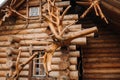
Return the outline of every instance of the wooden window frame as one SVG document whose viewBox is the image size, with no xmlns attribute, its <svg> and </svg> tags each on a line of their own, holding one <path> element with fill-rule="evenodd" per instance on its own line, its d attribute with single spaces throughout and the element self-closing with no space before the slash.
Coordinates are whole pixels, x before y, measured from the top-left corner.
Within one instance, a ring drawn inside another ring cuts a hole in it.
<svg viewBox="0 0 120 80">
<path fill-rule="evenodd" d="M 34 67 L 33 63 L 34 65 L 34 60 L 35 58 L 30 62 L 29 67 L 29 80 L 42 80 L 40 79 L 45 80 L 46 76 L 46 73 L 44 71 L 44 75 L 40 76 L 42 75 L 34 75 L 33 72 Z M 32 50 L 32 54 L 34 54 L 34 52 L 39 51 L 37 52 L 41 52 L 41 50 Z M 43 57 L 39 57 L 43 59 L 45 58 Z M 44 63 L 39 63 L 42 64 Z"/>
</svg>

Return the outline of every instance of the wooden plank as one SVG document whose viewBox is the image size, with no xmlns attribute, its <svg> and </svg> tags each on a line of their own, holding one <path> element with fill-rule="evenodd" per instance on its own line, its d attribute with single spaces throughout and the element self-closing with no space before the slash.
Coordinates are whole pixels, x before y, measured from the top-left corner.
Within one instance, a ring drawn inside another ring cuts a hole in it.
<svg viewBox="0 0 120 80">
<path fill-rule="evenodd" d="M 120 64 L 117 62 L 111 63 L 113 62 L 109 63 L 111 62 L 107 63 L 99 63 L 95 62 L 97 63 L 86 63 L 82 65 L 86 65 L 84 67 L 84 69 L 87 69 L 92 68 L 90 69 L 98 68 L 102 68 L 100 69 L 107 68 L 119 68 L 120 66 Z"/>
<path fill-rule="evenodd" d="M 106 68 L 108 69 L 87 69 L 83 70 L 85 74 L 86 73 L 90 73 L 90 74 L 94 73 L 95 75 L 95 73 L 106 74 L 111 74 L 109 73 L 114 74 L 112 73 L 118 74 L 119 73 L 120 75 L 120 69 L 118 68 L 110 68 L 112 69 Z"/>
<path fill-rule="evenodd" d="M 84 54 L 84 56 L 82 57 L 87 58 L 95 58 L 100 57 L 98 58 L 102 57 L 100 58 L 105 57 L 107 57 L 105 58 L 110 57 L 120 57 L 120 56 L 119 52 L 115 53 L 104 53 L 98 52 L 100 53 L 88 53 Z M 89 54 L 91 55 L 88 55 Z"/>
<path fill-rule="evenodd" d="M 98 62 L 101 63 L 106 62 L 106 63 L 110 62 L 108 63 L 113 62 L 119 62 L 120 60 L 120 58 L 106 57 L 108 58 L 104 57 L 102 58 L 85 58 L 84 57 L 83 62 L 90 62 L 88 63 L 92 62 L 96 62 L 94 63 Z"/>
<path fill-rule="evenodd" d="M 103 79 L 112 80 L 119 80 L 120 78 L 120 74 L 108 74 L 110 73 L 104 74 L 99 74 L 101 73 L 95 74 L 90 74 L 92 73 L 88 74 L 84 74 L 84 76 L 83 77 L 87 79 L 96 79 L 105 80 Z"/>
</svg>

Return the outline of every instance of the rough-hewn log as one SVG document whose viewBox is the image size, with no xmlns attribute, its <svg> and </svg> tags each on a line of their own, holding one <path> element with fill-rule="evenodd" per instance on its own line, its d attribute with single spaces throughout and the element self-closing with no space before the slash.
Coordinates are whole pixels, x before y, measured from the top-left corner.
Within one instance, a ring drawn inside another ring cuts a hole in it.
<svg viewBox="0 0 120 80">
<path fill-rule="evenodd" d="M 78 71 L 70 71 L 69 76 L 70 74 L 69 78 L 70 76 L 70 79 L 75 79 L 76 80 L 77 79 L 78 80 Z M 61 72 L 59 71 L 51 71 L 49 74 L 49 76 L 53 77 L 57 77 L 61 76 Z"/>
<path fill-rule="evenodd" d="M 24 77 L 28 77 L 29 71 L 21 71 L 20 75 L 18 76 Z M 6 74 L 10 72 L 8 71 L 0 71 L 0 77 L 6 77 Z"/>
<path fill-rule="evenodd" d="M 9 70 L 10 68 L 5 64 L 0 64 L 0 70 Z M 23 72 L 25 70 L 29 70 L 29 64 L 27 65 L 23 68 Z"/>
<path fill-rule="evenodd" d="M 9 47 L 8 49 L 7 47 L 6 54 L 9 56 L 13 54 L 18 54 L 19 52 L 19 50 L 17 49 L 15 49 L 11 47 Z"/>
<path fill-rule="evenodd" d="M 49 38 L 48 34 L 44 33 L 38 34 L 39 33 L 35 34 L 27 34 L 23 35 L 25 34 L 21 35 L 15 35 L 13 36 L 18 37 L 22 39 L 44 39 Z M 0 36 L 0 41 L 4 41 L 9 39 L 12 35 L 8 35 L 4 36 Z"/>
<path fill-rule="evenodd" d="M 52 60 L 52 64 L 59 64 L 60 63 L 62 59 L 58 57 L 53 57 Z M 77 57 L 70 57 L 69 60 L 70 64 L 76 65 L 77 63 Z"/>
<path fill-rule="evenodd" d="M 19 43 L 21 39 L 21 38 L 13 36 L 11 36 L 8 40 L 8 42 L 12 43 L 10 44 L 17 42 L 15 43 Z"/>
<path fill-rule="evenodd" d="M 61 58 L 57 57 L 53 57 L 52 60 L 52 64 L 59 64 L 61 60 Z M 69 58 L 70 64 L 76 65 L 77 63 L 77 57 L 71 57 Z M 0 58 L 0 63 L 2 64 L 3 62 L 3 64 L 7 62 L 8 60 L 5 58 Z M 23 62 L 27 61 L 29 59 L 27 58 L 20 58 L 20 63 Z M 16 58 L 13 59 L 16 60 Z"/>
<path fill-rule="evenodd" d="M 76 38 L 84 36 L 94 32 L 95 32 L 99 31 L 97 29 L 97 27 L 93 27 L 91 28 L 82 30 L 81 32 L 81 30 L 73 33 L 72 34 L 68 34 L 66 38 L 66 36 L 62 36 L 67 40 L 72 40 Z"/>
<path fill-rule="evenodd" d="M 79 80 L 78 71 L 70 71 L 69 77 L 71 77 L 69 78 L 75 80 L 73 79 L 78 80 Z"/>
<path fill-rule="evenodd" d="M 80 56 L 80 52 L 78 51 L 70 51 L 69 54 L 70 57 L 79 57 Z M 55 52 L 53 56 L 54 57 L 59 57 L 64 53 L 60 52 Z"/>
<path fill-rule="evenodd" d="M 47 47 L 45 46 L 33 46 L 34 49 L 39 50 L 43 50 Z M 22 48 L 20 49 L 25 52 L 29 51 L 29 46 L 22 46 L 18 48 Z M 0 47 L 0 54 L 2 52 L 6 52 L 6 51 L 8 47 Z M 76 47 L 74 46 L 70 46 L 69 49 L 72 50 L 76 50 Z M 55 51 L 59 51 L 61 49 L 59 48 Z"/>
<path fill-rule="evenodd" d="M 19 80 L 28 80 L 28 77 L 20 77 Z M 0 77 L 0 80 L 6 80 L 6 77 Z"/>
<path fill-rule="evenodd" d="M 73 51 L 76 50 L 76 46 L 74 45 L 70 45 L 69 48 L 71 50 L 69 54 L 71 57 L 79 57 L 80 56 L 80 52 L 78 51 Z M 30 56 L 29 50 L 29 46 L 21 49 L 24 49 L 21 51 L 28 51 L 26 52 L 22 52 L 21 54 L 21 57 L 24 57 L 25 58 Z M 60 49 L 57 49 L 57 53 L 56 51 L 53 56 L 56 57 L 58 57 L 62 55 L 62 52 L 60 52 Z M 8 57 L 7 56 L 6 52 L 0 52 L 0 57 L 4 58 Z M 39 50 L 41 47 L 39 45 L 38 47 L 34 47 L 34 48 Z M 15 54 L 18 55 L 18 53 Z M 43 48 L 42 47 L 42 49 L 43 49 Z"/>
<path fill-rule="evenodd" d="M 113 74 L 114 73 L 115 74 L 120 73 L 120 69 L 118 68 L 114 69 L 116 68 L 109 68 L 107 69 L 86 69 L 85 68 L 84 73 L 95 74 L 99 73 L 100 74 L 111 74 L 109 73 Z"/>
<path fill-rule="evenodd" d="M 38 33 L 42 33 L 46 31 L 46 28 L 36 28 L 32 29 L 26 29 L 20 30 L 16 30 L 12 29 L 14 30 L 2 31 L 1 30 L 0 35 L 4 35 L 15 34 L 25 34 Z"/>
<path fill-rule="evenodd" d="M 58 71 L 62 69 L 61 68 L 59 65 L 51 65 L 51 69 L 54 71 Z M 76 65 L 70 65 L 69 68 L 69 70 L 77 70 L 77 69 Z"/>
<path fill-rule="evenodd" d="M 14 61 L 9 60 L 6 62 L 6 66 L 9 66 L 7 67 L 13 70 L 15 70 L 15 67 L 16 65 Z"/>
<path fill-rule="evenodd" d="M 23 29 L 21 30 L 26 29 L 25 24 L 15 24 L 17 25 L 5 26 L 0 27 L 1 33 L 4 29 L 5 31 L 8 30 L 12 30 L 19 29 L 19 30 Z M 39 21 L 34 21 L 36 22 L 29 23 L 29 26 L 28 24 L 27 29 L 40 28 L 45 28 L 49 25 L 48 24 L 44 22 L 45 23 L 39 23 Z M 72 20 L 66 21 L 67 20 L 63 21 L 63 24 L 64 26 L 74 22 L 76 20 Z M 25 20 L 24 23 L 26 23 Z M 0 35 L 1 35 L 1 34 L 0 33 Z"/>
<path fill-rule="evenodd" d="M 70 3 L 70 1 L 62 1 L 58 2 L 55 2 L 56 6 L 60 7 L 64 7 L 69 5 Z M 29 1 L 29 6 L 39 6 L 40 3 L 37 1 L 31 1 L 30 3 Z"/>
<path fill-rule="evenodd" d="M 65 26 L 69 24 L 75 22 L 75 20 L 64 20 L 63 23 L 64 27 Z M 18 25 L 19 24 L 26 24 L 26 21 L 24 20 L 16 20 L 16 24 Z M 29 20 L 29 23 L 39 23 L 41 21 L 37 20 Z"/>
<path fill-rule="evenodd" d="M 82 37 L 84 38 L 77 38 L 72 40 L 71 42 L 72 44 L 81 45 L 86 45 L 87 41 L 86 37 Z"/>
<path fill-rule="evenodd" d="M 4 30 L 0 32 L 0 35 L 4 35 L 15 34 L 26 34 L 37 33 L 41 33 L 46 32 L 46 29 L 48 28 L 40 28 L 40 27 L 39 23 L 36 23 L 35 26 L 37 26 L 33 28 L 35 29 L 29 29 L 30 28 L 29 26 L 28 29 L 24 29 L 20 30 L 22 29 L 17 28 L 17 30 L 13 30 L 15 29 L 11 30 L 5 31 Z M 68 30 L 71 32 L 77 31 L 81 29 L 81 25 L 73 25 L 69 27 L 68 26 Z M 31 26 L 33 25 L 34 27 L 34 24 L 31 24 Z M 16 26 L 17 26 L 17 25 L 16 24 Z M 19 25 L 18 24 L 18 26 L 19 26 Z"/>
<path fill-rule="evenodd" d="M 42 23 L 36 22 L 38 23 L 29 23 L 29 26 L 28 24 L 27 28 L 25 26 L 25 24 L 18 24 L 20 25 L 17 24 L 9 26 L 4 26 L 0 28 L 1 33 L 3 30 L 18 30 L 16 29 L 22 30 L 20 29 L 24 30 L 23 29 L 28 29 L 39 28 L 45 28 L 49 25 L 46 23 Z"/>
</svg>

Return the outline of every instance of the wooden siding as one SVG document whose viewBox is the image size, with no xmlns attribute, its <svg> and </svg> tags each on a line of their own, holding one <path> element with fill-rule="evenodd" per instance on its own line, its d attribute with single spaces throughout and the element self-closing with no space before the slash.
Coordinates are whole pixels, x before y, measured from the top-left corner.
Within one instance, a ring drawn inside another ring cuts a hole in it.
<svg viewBox="0 0 120 80">
<path fill-rule="evenodd" d="M 87 46 L 83 47 L 83 80 L 119 80 L 120 78 L 120 33 L 117 33 L 112 30 L 113 29 L 109 29 L 110 27 L 111 26 L 105 27 L 107 26 L 103 26 L 98 28 L 99 32 L 99 37 L 95 39 L 90 38 L 89 37 Z"/>
<path fill-rule="evenodd" d="M 46 31 L 48 24 L 44 22 L 42 23 L 41 24 L 39 19 L 38 21 L 39 18 L 35 20 L 29 20 L 29 23 L 27 27 L 26 26 L 27 23 L 25 19 L 20 17 L 21 16 L 17 16 L 16 21 L 10 25 L 10 24 L 6 22 L 3 26 L 0 27 L 0 80 L 6 80 L 5 77 L 6 77 L 6 73 L 8 73 L 9 69 L 7 65 L 6 64 L 7 60 L 7 56 L 6 51 L 9 46 L 10 48 L 10 42 L 9 44 L 8 39 L 12 36 L 16 36 L 21 38 L 20 45 L 20 47 L 22 50 L 20 62 L 24 62 L 28 60 L 28 57 L 30 57 L 29 50 L 30 44 L 34 45 L 33 46 L 33 48 L 39 49 L 43 49 L 47 46 L 45 45 L 51 44 L 48 41 L 52 41 L 51 37 L 46 33 Z M 76 42 L 73 41 L 71 45 L 69 47 L 70 50 L 68 62 L 69 62 L 71 66 L 69 66 L 70 74 L 70 76 L 73 75 L 71 76 L 73 77 L 69 77 L 75 80 L 78 80 L 77 60 L 77 56 L 78 57 L 80 56 L 80 52 L 76 50 Z M 56 71 L 57 71 L 58 75 L 55 76 L 55 77 L 64 72 L 65 72 L 65 70 L 61 70 L 60 72 L 60 63 L 62 59 L 60 56 L 62 55 L 63 57 L 62 51 L 61 53 L 60 49 L 57 49 L 57 50 L 54 54 L 52 61 L 52 66 L 53 72 Z M 31 79 L 28 79 L 29 73 L 29 68 L 30 70 L 29 64 L 25 66 L 25 67 L 20 74 L 19 80 L 29 80 Z M 74 15 L 65 15 L 63 25 L 67 25 L 74 21 L 78 19 L 78 15 L 76 14 L 72 14 Z M 60 0 L 56 0 L 56 5 L 59 6 L 61 12 L 62 10 L 63 12 L 63 7 L 65 7 L 69 5 L 70 3 L 69 1 L 65 1 L 63 2 Z M 19 12 L 25 16 L 26 14 L 26 6 L 25 4 L 17 11 Z M 29 0 L 30 6 L 36 6 L 39 4 L 35 2 L 35 4 L 31 2 L 36 1 L 34 0 Z M 70 30 L 73 31 L 75 30 L 72 28 L 76 27 L 74 26 L 79 27 L 79 29 L 83 29 L 80 27 L 82 26 L 77 24 L 73 26 L 72 25 Z M 85 42 L 82 44 L 86 44 L 86 37 L 82 37 L 84 38 L 80 38 Z M 42 10 L 44 15 L 45 12 Z M 52 71 L 51 74 L 49 75 L 52 75 Z M 47 41 L 43 41 L 46 40 L 48 40 Z M 74 75 L 71 74 L 76 74 Z"/>
</svg>

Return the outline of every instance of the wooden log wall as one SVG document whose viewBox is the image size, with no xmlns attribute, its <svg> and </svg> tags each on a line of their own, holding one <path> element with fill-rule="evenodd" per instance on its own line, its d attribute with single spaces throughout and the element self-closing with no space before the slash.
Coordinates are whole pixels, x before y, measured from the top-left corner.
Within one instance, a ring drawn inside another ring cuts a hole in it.
<svg viewBox="0 0 120 80">
<path fill-rule="evenodd" d="M 7 57 L 6 50 L 9 49 L 7 48 L 12 46 L 10 42 L 8 39 L 13 36 L 18 37 L 21 39 L 19 43 L 20 44 L 19 48 L 23 49 L 22 50 L 20 61 L 21 62 L 25 62 L 30 56 L 29 50 L 30 44 L 32 45 L 34 49 L 39 49 L 43 50 L 46 46 L 46 45 L 50 44 L 52 40 L 48 34 L 47 35 L 46 31 L 48 24 L 44 22 L 40 23 L 40 20 L 29 20 L 29 23 L 27 27 L 26 24 L 26 20 L 18 16 L 15 23 L 13 25 L 5 24 L 4 25 L 0 27 L 0 80 L 5 80 L 6 73 L 10 72 L 9 71 L 9 67 L 6 65 L 7 59 Z M 77 69 L 77 57 L 80 57 L 80 52 L 76 50 L 76 44 L 85 45 L 86 43 L 86 37 L 90 37 L 94 35 L 95 34 L 92 34 L 85 36 L 81 38 L 76 39 L 72 41 L 70 47 L 69 45 L 69 50 L 70 50 L 68 55 L 67 62 L 66 61 L 63 65 L 63 58 L 61 57 L 65 57 L 67 56 L 62 53 L 59 48 L 54 54 L 52 61 L 52 72 L 48 75 L 54 77 L 58 77 L 62 74 L 67 75 L 70 79 L 74 80 L 78 80 L 78 73 L 79 73 Z M 66 25 L 67 25 L 73 22 L 78 19 L 78 18 L 77 14 L 68 14 L 70 15 L 65 15 L 63 24 Z M 22 72 L 20 74 L 19 80 L 28 80 L 29 69 L 29 65 L 26 65 Z M 68 1 L 63 1 L 63 2 L 60 0 L 55 0 L 57 1 L 56 4 L 59 8 L 61 12 L 63 11 L 63 7 L 65 7 L 69 5 L 71 3 Z M 73 32 L 79 30 L 77 29 L 82 29 L 80 24 L 76 24 L 72 26 L 71 26 L 68 28 L 70 32 Z M 29 6 L 35 6 L 39 5 L 37 1 L 39 0 L 29 0 Z M 26 15 L 26 5 L 24 4 L 20 10 L 17 11 L 21 13 L 21 14 Z M 64 69 L 68 69 L 70 71 L 64 71 Z M 44 10 L 42 10 L 43 14 L 45 13 Z M 16 60 L 16 58 L 13 58 L 13 60 Z M 59 64 L 60 62 L 61 64 L 61 65 Z M 69 74 L 66 73 L 69 72 Z M 62 66 L 62 71 L 61 69 Z M 55 74 L 57 75 L 52 75 Z M 17 52 L 16 54 L 18 54 Z M 64 66 L 65 65 L 67 66 Z"/>
<path fill-rule="evenodd" d="M 83 51 L 83 80 L 119 80 L 120 78 L 120 33 L 117 33 L 113 31 L 114 30 L 109 28 L 112 26 L 114 26 L 115 29 L 115 26 L 113 25 L 110 26 L 102 26 L 98 28 L 99 32 L 99 37 L 95 39 L 88 39 L 88 43 L 87 46 L 82 49 Z"/>
</svg>

